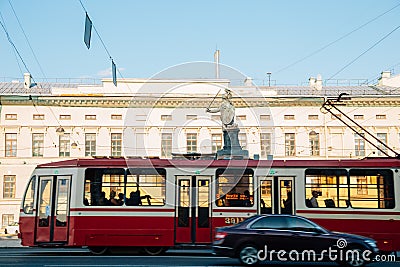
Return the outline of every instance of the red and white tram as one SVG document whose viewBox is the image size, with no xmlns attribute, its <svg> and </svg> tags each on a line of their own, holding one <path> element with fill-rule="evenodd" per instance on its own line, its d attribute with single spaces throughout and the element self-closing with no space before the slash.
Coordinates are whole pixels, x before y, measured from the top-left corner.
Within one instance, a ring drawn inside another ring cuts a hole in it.
<svg viewBox="0 0 400 267">
<path fill-rule="evenodd" d="M 400 159 L 326 160 L 222 160 L 142 159 L 104 158 L 100 159 L 76 159 L 38 165 L 27 186 L 20 213 L 20 234 L 23 246 L 45 246 L 88 247 L 95 253 L 100 253 L 111 247 L 129 247 L 144 248 L 146 252 L 156 254 L 166 248 L 183 245 L 205 245 L 212 243 L 213 229 L 240 221 L 256 213 L 286 213 L 302 215 L 331 230 L 360 234 L 377 239 L 380 250 L 400 251 L 400 181 L 399 177 Z M 310 201 L 314 193 L 317 197 L 312 206 Z"/>
</svg>

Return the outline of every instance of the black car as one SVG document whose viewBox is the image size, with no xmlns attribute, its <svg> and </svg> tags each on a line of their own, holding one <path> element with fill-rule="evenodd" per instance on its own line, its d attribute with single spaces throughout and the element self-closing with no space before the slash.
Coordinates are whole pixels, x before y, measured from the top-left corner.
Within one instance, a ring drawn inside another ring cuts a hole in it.
<svg viewBox="0 0 400 267">
<path fill-rule="evenodd" d="M 255 215 L 236 225 L 218 228 L 217 227 L 213 243 L 213 249 L 215 254 L 237 258 L 245 265 L 254 265 L 261 261 L 270 260 L 289 261 L 334 261 L 342 265 L 351 266 L 362 266 L 371 261 L 378 252 L 376 241 L 370 238 L 349 234 L 328 231 L 315 223 L 303 217 L 291 215 Z"/>
</svg>

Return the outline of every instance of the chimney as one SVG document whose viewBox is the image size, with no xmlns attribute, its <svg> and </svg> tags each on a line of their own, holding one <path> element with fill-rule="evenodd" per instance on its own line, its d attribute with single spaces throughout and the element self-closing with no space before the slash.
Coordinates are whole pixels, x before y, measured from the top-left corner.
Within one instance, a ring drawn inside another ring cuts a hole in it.
<svg viewBox="0 0 400 267">
<path fill-rule="evenodd" d="M 30 73 L 24 73 L 24 87 L 25 89 L 29 89 L 31 86 L 31 77 Z"/>
<path fill-rule="evenodd" d="M 386 81 L 391 78 L 391 72 L 389 71 L 383 71 L 382 73 L 381 71 L 381 76 L 378 80 L 378 85 L 382 86 L 385 85 L 386 85 Z"/>
<path fill-rule="evenodd" d="M 247 77 L 244 82 L 244 85 L 247 86 L 253 86 L 252 78 L 251 77 Z"/>
<path fill-rule="evenodd" d="M 322 77 L 319 73 L 317 76 L 315 87 L 316 90 L 322 90 Z"/>
<path fill-rule="evenodd" d="M 309 86 L 312 88 L 314 88 L 316 84 L 316 78 L 314 77 L 310 77 L 309 80 Z"/>
<path fill-rule="evenodd" d="M 219 63 L 220 59 L 220 50 L 216 50 L 214 54 L 214 61 L 216 65 L 215 66 L 216 68 L 215 70 L 216 74 L 215 72 L 216 79 L 219 79 L 220 77 Z"/>
<path fill-rule="evenodd" d="M 316 79 L 315 77 L 310 77 L 309 80 L 309 84 L 310 88 L 317 90 L 322 90 L 322 78 L 320 74 L 318 74 Z"/>
</svg>

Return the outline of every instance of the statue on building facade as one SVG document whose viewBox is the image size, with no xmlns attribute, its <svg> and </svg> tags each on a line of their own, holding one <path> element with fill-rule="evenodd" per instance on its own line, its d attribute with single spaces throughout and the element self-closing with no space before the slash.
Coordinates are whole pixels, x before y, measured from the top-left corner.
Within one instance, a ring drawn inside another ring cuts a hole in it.
<svg viewBox="0 0 400 267">
<path fill-rule="evenodd" d="M 248 150 L 242 150 L 242 146 L 241 148 L 238 137 L 239 130 L 238 125 L 234 122 L 235 118 L 235 108 L 231 101 L 232 97 L 232 93 L 229 89 L 225 89 L 225 93 L 222 97 L 222 102 L 220 107 L 211 109 L 207 107 L 206 112 L 211 113 L 216 113 L 220 112 L 220 118 L 222 123 L 222 127 L 224 144 L 223 149 L 217 151 L 217 158 L 248 158 Z"/>
</svg>

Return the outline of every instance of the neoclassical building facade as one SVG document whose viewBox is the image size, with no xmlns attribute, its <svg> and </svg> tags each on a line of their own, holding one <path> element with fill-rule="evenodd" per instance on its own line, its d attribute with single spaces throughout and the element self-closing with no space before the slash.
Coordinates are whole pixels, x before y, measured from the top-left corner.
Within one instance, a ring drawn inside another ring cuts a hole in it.
<svg viewBox="0 0 400 267">
<path fill-rule="evenodd" d="M 218 114 L 206 113 L 207 107 L 218 107 L 224 87 L 232 90 L 236 121 L 240 128 L 239 139 L 243 148 L 248 150 L 251 158 L 270 159 L 326 159 L 359 158 L 370 156 L 383 156 L 381 152 L 360 137 L 334 116 L 321 110 L 322 104 L 329 98 L 334 98 L 343 92 L 351 96 L 340 109 L 367 131 L 396 151 L 400 151 L 400 76 L 393 76 L 384 71 L 377 85 L 337 86 L 323 86 L 320 80 L 311 78 L 308 86 L 255 86 L 248 80 L 241 85 L 232 85 L 231 81 L 223 79 L 176 79 L 172 80 L 154 79 L 120 79 L 116 88 L 111 79 L 104 79 L 101 84 L 43 83 L 33 84 L 28 73 L 23 82 L 0 82 L 0 213 L 2 226 L 18 220 L 20 202 L 28 179 L 37 164 L 73 158 L 92 157 L 152 157 L 169 158 L 173 155 L 195 152 L 206 154 L 214 153 L 223 146 L 221 124 Z"/>
</svg>

